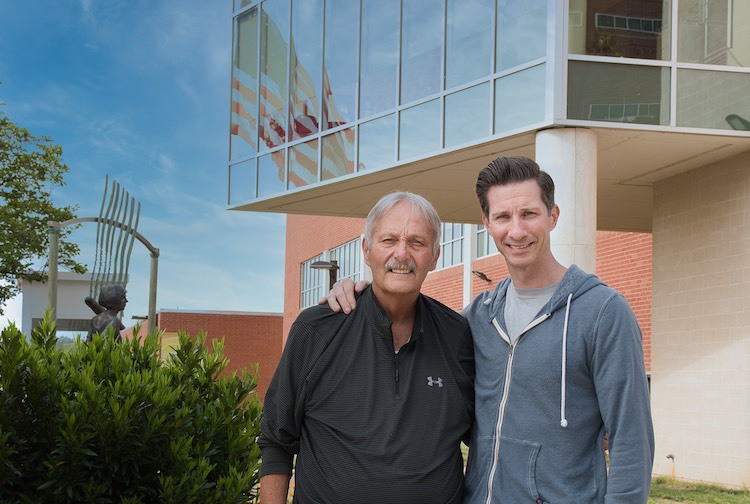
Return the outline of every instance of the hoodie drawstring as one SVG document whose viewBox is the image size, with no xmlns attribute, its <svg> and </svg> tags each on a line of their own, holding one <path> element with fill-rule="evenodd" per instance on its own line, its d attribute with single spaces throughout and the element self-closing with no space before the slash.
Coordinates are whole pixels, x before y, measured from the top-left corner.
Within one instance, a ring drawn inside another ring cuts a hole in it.
<svg viewBox="0 0 750 504">
<path fill-rule="evenodd" d="M 560 425 L 564 428 L 568 427 L 568 422 L 566 418 L 566 372 L 567 350 L 567 338 L 568 326 L 570 307 L 573 295 L 571 292 L 568 296 L 567 301 L 563 331 L 562 348 L 562 358 L 561 381 L 561 403 L 560 407 L 561 413 L 561 418 Z"/>
</svg>

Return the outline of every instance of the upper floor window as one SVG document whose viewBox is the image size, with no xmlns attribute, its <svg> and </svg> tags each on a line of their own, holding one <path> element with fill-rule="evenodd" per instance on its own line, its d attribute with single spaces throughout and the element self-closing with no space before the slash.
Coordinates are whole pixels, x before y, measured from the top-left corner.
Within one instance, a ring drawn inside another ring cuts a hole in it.
<svg viewBox="0 0 750 504">
<path fill-rule="evenodd" d="M 337 261 L 339 267 L 337 279 L 349 278 L 356 282 L 362 279 L 362 263 L 363 265 L 361 237 L 334 248 L 330 252 L 330 259 Z"/>
<path fill-rule="evenodd" d="M 613 2 L 609 0 L 589 0 L 585 2 L 571 2 L 568 19 L 569 29 L 569 50 L 571 54 L 579 54 L 657 60 L 668 60 L 671 56 L 670 44 L 671 40 L 670 30 L 671 4 L 670 0 L 656 0 L 632 2 Z"/>
<path fill-rule="evenodd" d="M 301 264 L 301 271 L 300 308 L 306 308 L 314 305 L 324 294 L 324 289 L 327 285 L 326 280 L 327 276 L 325 271 L 314 269 L 311 266 L 314 262 L 323 260 L 323 253 L 306 261 Z"/>
<path fill-rule="evenodd" d="M 480 224 L 477 228 L 476 251 L 476 258 L 487 256 L 496 252 L 496 248 L 494 245 L 492 237 L 488 233 L 487 229 L 484 225 Z"/>
<path fill-rule="evenodd" d="M 319 261 L 334 261 L 338 269 L 334 270 L 336 279 L 349 278 L 356 282 L 363 278 L 363 262 L 361 250 L 361 238 L 359 237 L 348 242 L 333 248 L 305 261 L 301 265 L 300 305 L 302 309 L 315 305 L 321 297 L 327 293 L 329 288 L 330 270 L 313 268 L 313 264 Z"/>
<path fill-rule="evenodd" d="M 442 223 L 442 237 L 440 247 L 440 257 L 438 261 L 436 269 L 440 269 L 450 267 L 462 263 L 463 237 L 463 225 L 455 223 Z"/>
</svg>

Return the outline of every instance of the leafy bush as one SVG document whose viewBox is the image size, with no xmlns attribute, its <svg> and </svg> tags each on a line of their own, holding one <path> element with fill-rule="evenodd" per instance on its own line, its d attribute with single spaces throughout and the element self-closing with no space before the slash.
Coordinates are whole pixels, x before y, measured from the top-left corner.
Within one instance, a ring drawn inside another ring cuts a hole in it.
<svg viewBox="0 0 750 504">
<path fill-rule="evenodd" d="M 0 503 L 212 503 L 247 503 L 255 497 L 260 454 L 257 442 L 261 406 L 254 392 L 257 381 L 251 374 L 220 376 L 227 363 L 221 342 L 213 341 L 213 350 L 206 348 L 204 333 L 194 340 L 184 333 L 179 334 L 179 348 L 164 361 L 159 359 L 158 335 L 115 343 L 112 337 L 96 336 L 90 344 L 79 342 L 66 351 L 57 350 L 54 325 L 45 320 L 32 334 L 31 342 L 12 324 L 0 334 Z"/>
</svg>

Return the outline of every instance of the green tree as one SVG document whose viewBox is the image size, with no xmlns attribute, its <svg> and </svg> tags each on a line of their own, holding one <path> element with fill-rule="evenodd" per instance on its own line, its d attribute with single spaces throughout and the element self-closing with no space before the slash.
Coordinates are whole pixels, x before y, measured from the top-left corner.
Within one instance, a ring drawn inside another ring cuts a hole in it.
<svg viewBox="0 0 750 504">
<path fill-rule="evenodd" d="M 247 504 L 255 497 L 260 459 L 258 440 L 261 407 L 255 391 L 257 380 L 247 372 L 228 376 L 222 373 L 227 364 L 220 341 L 206 346 L 204 333 L 193 339 L 181 332 L 178 349 L 165 360 L 159 359 L 159 335 L 116 343 L 111 336 L 96 335 L 88 345 L 79 341 L 68 351 L 57 350 L 54 325 L 46 319 L 32 331 L 30 344 L 17 327 L 10 325 L 0 333 L 0 504 L 42 503 Z"/>
<path fill-rule="evenodd" d="M 69 167 L 62 161 L 62 147 L 53 143 L 51 139 L 45 136 L 37 137 L 24 128 L 17 126 L 0 109 L 0 315 L 4 303 L 19 292 L 18 278 L 30 281 L 44 281 L 47 275 L 42 271 L 34 271 L 34 265 L 47 256 L 49 244 L 47 221 L 64 221 L 75 218 L 76 206 L 55 206 L 52 200 L 52 189 L 66 185 L 63 178 Z M 77 273 L 84 273 L 87 269 L 75 260 L 79 250 L 78 245 L 66 240 L 73 228 L 62 229 L 59 245 L 59 264 Z"/>
</svg>

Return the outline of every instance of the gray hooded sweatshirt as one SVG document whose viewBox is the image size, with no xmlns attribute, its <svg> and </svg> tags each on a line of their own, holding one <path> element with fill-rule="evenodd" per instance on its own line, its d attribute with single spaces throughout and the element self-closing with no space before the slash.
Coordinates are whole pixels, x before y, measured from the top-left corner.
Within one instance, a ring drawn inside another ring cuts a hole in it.
<svg viewBox="0 0 750 504">
<path fill-rule="evenodd" d="M 476 420 L 471 440 L 466 483 L 468 504 L 585 503 L 647 503 L 654 452 L 654 442 L 641 333 L 635 316 L 623 296 L 607 286 L 597 277 L 571 265 L 549 302 L 511 345 L 503 315 L 509 279 L 502 281 L 494 291 L 481 294 L 464 310 L 473 334 L 476 366 L 475 399 Z M 608 433 L 611 464 L 608 474 L 602 442 L 604 432 Z"/>
</svg>

